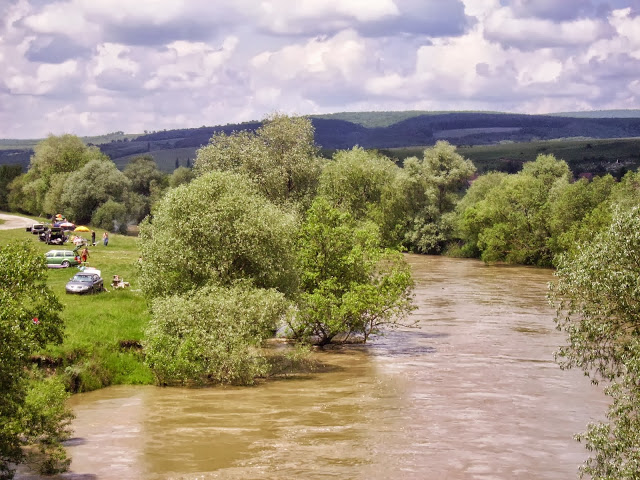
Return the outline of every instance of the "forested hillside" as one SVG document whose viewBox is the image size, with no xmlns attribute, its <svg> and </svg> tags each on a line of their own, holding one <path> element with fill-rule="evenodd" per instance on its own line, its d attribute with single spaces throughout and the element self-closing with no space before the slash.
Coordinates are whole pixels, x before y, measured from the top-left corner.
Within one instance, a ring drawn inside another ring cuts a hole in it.
<svg viewBox="0 0 640 480">
<path fill-rule="evenodd" d="M 490 112 L 362 112 L 312 116 L 316 144 L 329 153 L 338 149 L 348 149 L 356 145 L 369 149 L 383 149 L 430 146 L 439 140 L 446 140 L 459 147 L 534 142 L 558 139 L 618 139 L 640 137 L 640 110 L 590 112 L 588 118 L 581 112 L 569 113 L 565 116 L 551 115 L 531 115 Z M 89 144 L 95 144 L 122 169 L 135 155 L 150 153 L 164 171 L 171 171 L 178 166 L 189 166 L 195 157 L 196 150 L 207 143 L 215 132 L 254 131 L 260 126 L 260 122 L 248 122 L 241 124 L 158 131 L 136 136 L 122 134 L 115 137 L 96 137 L 85 141 Z M 19 164 L 26 170 L 32 150 L 29 141 L 0 141 L 0 164 Z M 582 156 L 596 163 L 622 161 L 633 167 L 633 152 L 620 153 L 591 155 L 587 153 Z M 582 171 L 595 168 L 590 166 Z"/>
</svg>

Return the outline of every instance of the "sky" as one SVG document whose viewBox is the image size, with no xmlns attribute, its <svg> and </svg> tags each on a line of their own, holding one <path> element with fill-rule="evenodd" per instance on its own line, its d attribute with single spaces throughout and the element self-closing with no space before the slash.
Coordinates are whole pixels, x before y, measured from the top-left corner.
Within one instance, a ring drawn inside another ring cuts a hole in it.
<svg viewBox="0 0 640 480">
<path fill-rule="evenodd" d="M 300 115 L 354 111 L 425 110 L 481 110 L 529 113 L 640 108 L 640 0 L 0 0 L 0 138 L 42 138 L 49 134 L 98 135 L 119 130 L 126 133 L 217 125 L 262 119 L 273 113 Z"/>
</svg>

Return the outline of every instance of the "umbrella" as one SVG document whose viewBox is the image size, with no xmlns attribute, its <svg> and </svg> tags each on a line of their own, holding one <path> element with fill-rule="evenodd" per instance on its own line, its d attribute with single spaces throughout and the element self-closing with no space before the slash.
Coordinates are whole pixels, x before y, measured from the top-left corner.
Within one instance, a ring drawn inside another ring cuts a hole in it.
<svg viewBox="0 0 640 480">
<path fill-rule="evenodd" d="M 64 230 L 69 230 L 75 228 L 75 224 L 74 224 L 70 222 L 64 222 L 59 224 L 59 226 Z"/>
<path fill-rule="evenodd" d="M 91 230 L 88 227 L 84 226 L 79 226 L 75 228 L 74 232 L 88 232 Z"/>
</svg>

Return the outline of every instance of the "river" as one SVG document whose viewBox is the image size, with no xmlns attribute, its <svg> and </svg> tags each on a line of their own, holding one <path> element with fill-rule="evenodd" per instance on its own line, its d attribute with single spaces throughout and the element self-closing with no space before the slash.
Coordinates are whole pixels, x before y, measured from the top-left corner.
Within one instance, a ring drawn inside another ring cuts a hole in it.
<svg viewBox="0 0 640 480">
<path fill-rule="evenodd" d="M 72 460 L 71 471 L 62 478 L 87 479 L 290 479 L 408 479 L 557 480 L 577 478 L 577 470 L 588 454 L 571 436 L 584 430 L 588 422 L 604 418 L 607 398 L 578 371 L 563 371 L 554 363 L 553 353 L 565 338 L 553 328 L 553 312 L 545 300 L 547 283 L 553 278 L 550 270 L 505 266 L 487 266 L 478 261 L 409 255 L 415 274 L 418 329 L 402 329 L 374 339 L 368 345 L 320 352 L 315 355 L 333 368 L 301 378 L 274 381 L 250 388 L 231 387 L 194 389 L 119 386 L 73 396 L 75 438 L 67 444 Z"/>
</svg>

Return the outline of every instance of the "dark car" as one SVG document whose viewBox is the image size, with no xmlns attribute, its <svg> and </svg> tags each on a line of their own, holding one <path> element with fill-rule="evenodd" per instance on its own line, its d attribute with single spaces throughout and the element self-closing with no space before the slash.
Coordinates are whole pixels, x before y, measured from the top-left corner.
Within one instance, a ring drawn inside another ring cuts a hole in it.
<svg viewBox="0 0 640 480">
<path fill-rule="evenodd" d="M 65 289 L 67 294 L 74 294 L 97 293 L 104 290 L 103 279 L 101 278 L 99 270 L 89 269 L 88 268 L 83 271 L 76 273 L 66 285 Z"/>
<path fill-rule="evenodd" d="M 42 232 L 39 235 L 39 240 L 44 242 L 50 245 L 62 245 L 68 240 L 68 236 L 65 234 L 64 230 L 60 227 L 53 227 L 53 226 Z"/>
</svg>

